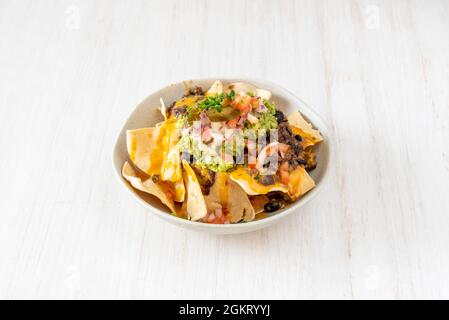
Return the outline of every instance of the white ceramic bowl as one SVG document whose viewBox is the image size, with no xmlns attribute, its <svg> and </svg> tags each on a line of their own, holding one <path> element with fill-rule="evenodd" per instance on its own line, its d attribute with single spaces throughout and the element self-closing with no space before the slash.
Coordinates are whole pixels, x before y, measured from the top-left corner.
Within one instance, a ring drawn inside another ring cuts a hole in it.
<svg viewBox="0 0 449 320">
<path fill-rule="evenodd" d="M 127 119 L 117 139 L 113 153 L 113 165 L 116 176 L 122 185 L 133 197 L 153 214 L 169 222 L 185 228 L 200 231 L 204 231 L 217 234 L 229 234 L 249 232 L 269 226 L 285 218 L 291 214 L 299 214 L 302 206 L 317 195 L 325 180 L 330 158 L 330 150 L 328 129 L 323 120 L 302 101 L 291 93 L 277 85 L 263 80 L 232 78 L 225 79 L 219 78 L 223 83 L 236 82 L 248 82 L 259 88 L 266 89 L 272 92 L 274 101 L 277 107 L 287 115 L 296 110 L 300 111 L 315 127 L 319 129 L 324 138 L 324 142 L 320 143 L 316 148 L 317 158 L 317 167 L 310 174 L 316 182 L 316 187 L 309 192 L 300 199 L 283 209 L 270 214 L 266 218 L 246 223 L 232 224 L 209 224 L 191 221 L 177 217 L 169 213 L 168 209 L 154 196 L 135 190 L 121 175 L 122 166 L 128 159 L 126 144 L 126 130 L 152 126 L 163 120 L 158 108 L 161 97 L 167 105 L 183 96 L 185 88 L 182 82 L 170 85 L 152 94 L 139 104 Z M 208 89 L 217 78 L 193 80 L 189 83 L 200 86 L 204 89 Z"/>
</svg>

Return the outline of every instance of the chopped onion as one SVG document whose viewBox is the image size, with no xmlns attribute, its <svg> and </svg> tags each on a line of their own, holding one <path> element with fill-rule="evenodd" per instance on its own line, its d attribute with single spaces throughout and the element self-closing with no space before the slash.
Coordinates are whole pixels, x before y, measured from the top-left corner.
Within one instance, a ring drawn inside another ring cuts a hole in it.
<svg viewBox="0 0 449 320">
<path fill-rule="evenodd" d="M 248 112 L 247 118 L 249 122 L 253 124 L 257 124 L 259 122 L 258 118 L 249 113 Z"/>
<path fill-rule="evenodd" d="M 262 102 L 261 105 L 260 103 L 256 110 L 259 113 L 265 113 L 269 110 L 268 109 Z"/>
</svg>

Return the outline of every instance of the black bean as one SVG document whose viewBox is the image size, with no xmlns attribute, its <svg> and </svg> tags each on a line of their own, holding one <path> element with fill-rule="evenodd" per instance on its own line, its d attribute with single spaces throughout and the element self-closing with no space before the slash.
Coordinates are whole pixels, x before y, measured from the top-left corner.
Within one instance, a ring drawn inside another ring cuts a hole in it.
<svg viewBox="0 0 449 320">
<path fill-rule="evenodd" d="M 316 168 L 317 164 L 316 162 L 312 163 L 308 163 L 305 165 L 305 169 L 308 171 L 310 171 Z"/>
<path fill-rule="evenodd" d="M 296 167 L 298 164 L 297 160 L 293 159 L 292 159 L 287 162 L 289 162 L 289 166 L 293 168 L 297 168 Z"/>
<path fill-rule="evenodd" d="M 299 154 L 302 150 L 301 146 L 298 144 L 293 144 L 292 147 L 295 154 Z"/>
<path fill-rule="evenodd" d="M 278 192 L 271 192 L 267 194 L 268 198 L 272 200 L 282 200 L 284 199 L 284 195 Z"/>
<path fill-rule="evenodd" d="M 285 121 L 285 116 L 283 112 L 279 110 L 276 110 L 275 115 L 276 118 L 278 123 L 280 123 L 284 121 Z"/>
<path fill-rule="evenodd" d="M 186 94 L 183 96 L 186 97 L 190 95 L 200 96 L 204 95 L 204 93 L 201 87 L 197 86 L 196 87 L 192 89 L 191 87 Z"/>
<path fill-rule="evenodd" d="M 191 94 L 196 95 L 204 95 L 204 93 L 201 87 L 197 86 L 192 90 L 191 89 Z"/>
<path fill-rule="evenodd" d="M 271 201 L 273 202 L 269 202 L 264 205 L 264 210 L 267 212 L 273 212 L 278 210 L 282 207 L 281 206 L 280 202 L 276 201 Z"/>
<path fill-rule="evenodd" d="M 301 136 L 299 135 L 295 135 L 295 139 L 299 141 L 302 141 L 303 140 Z"/>
</svg>

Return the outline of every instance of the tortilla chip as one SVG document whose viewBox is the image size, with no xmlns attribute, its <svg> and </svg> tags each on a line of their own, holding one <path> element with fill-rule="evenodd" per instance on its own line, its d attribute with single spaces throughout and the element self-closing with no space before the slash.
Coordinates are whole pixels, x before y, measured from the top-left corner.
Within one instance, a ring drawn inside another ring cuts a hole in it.
<svg viewBox="0 0 449 320">
<path fill-rule="evenodd" d="M 225 94 L 226 93 L 230 93 L 232 89 L 233 90 L 238 94 L 250 94 L 261 97 L 263 99 L 270 100 L 272 96 L 271 92 L 267 90 L 261 89 L 259 89 L 253 85 L 248 83 L 242 82 L 237 82 L 235 83 L 229 83 L 224 89 Z"/>
<path fill-rule="evenodd" d="M 160 98 L 160 102 L 161 104 L 160 109 L 161 113 L 164 118 L 164 120 L 167 120 L 168 118 L 168 111 L 163 100 L 163 98 Z"/>
<path fill-rule="evenodd" d="M 230 173 L 230 178 L 238 184 L 248 195 L 252 196 L 264 194 L 275 191 L 278 191 L 286 193 L 288 192 L 287 187 L 279 183 L 274 184 L 270 185 L 264 185 L 260 183 L 248 173 L 248 171 L 246 168 L 240 167 Z"/>
<path fill-rule="evenodd" d="M 215 81 L 206 93 L 206 96 L 208 96 L 220 94 L 223 92 L 223 85 L 221 81 L 217 80 L 218 81 Z"/>
<path fill-rule="evenodd" d="M 291 172 L 289 176 L 288 191 L 289 196 L 293 199 L 296 199 L 303 195 L 315 187 L 315 183 L 314 181 L 307 172 L 302 166 L 298 166 L 296 169 Z"/>
<path fill-rule="evenodd" d="M 224 172 L 218 172 L 215 181 L 210 190 L 209 195 L 205 196 L 206 205 L 209 213 L 214 212 L 218 209 L 226 213 L 230 223 L 236 223 L 242 220 L 247 222 L 253 220 L 255 216 L 255 212 L 247 195 L 243 189 L 239 185 L 229 178 L 229 174 Z"/>
<path fill-rule="evenodd" d="M 245 222 L 252 221 L 255 216 L 255 211 L 245 191 L 236 183 L 230 179 L 228 179 L 229 192 L 232 196 L 229 197 L 227 206 L 229 211 L 230 217 L 230 222 L 235 223 L 243 219 Z"/>
<path fill-rule="evenodd" d="M 263 99 L 270 100 L 272 96 L 272 93 L 270 91 L 262 89 L 257 89 L 256 92 L 256 96 L 258 96 L 262 98 Z"/>
<path fill-rule="evenodd" d="M 176 119 L 170 119 L 158 124 L 153 128 L 146 128 L 131 130 L 127 130 L 127 146 L 129 155 L 131 160 L 137 168 L 150 175 L 155 174 L 159 175 L 162 181 L 178 182 L 182 180 L 182 172 L 178 145 L 179 137 L 179 132 L 175 129 Z"/>
<path fill-rule="evenodd" d="M 126 161 L 122 169 L 122 174 L 125 179 L 135 188 L 146 193 L 151 194 L 155 196 L 165 205 L 169 208 L 172 213 L 175 213 L 175 208 L 173 200 L 168 196 L 170 187 L 168 185 L 164 185 L 155 183 L 150 179 L 143 181 L 137 174 L 136 170 Z"/>
<path fill-rule="evenodd" d="M 250 199 L 249 199 L 254 209 L 256 215 L 264 212 L 264 206 L 271 200 L 265 195 L 260 195 L 256 196 L 251 196 Z"/>
<path fill-rule="evenodd" d="M 186 211 L 189 219 L 195 221 L 199 220 L 203 218 L 207 215 L 207 209 L 205 200 L 201 190 L 201 187 L 195 174 L 193 170 L 188 163 L 184 160 L 182 160 L 182 164 L 184 171 L 184 179 L 187 191 L 187 197 L 185 201 L 186 207 Z"/>
<path fill-rule="evenodd" d="M 288 121 L 291 127 L 294 134 L 299 134 L 303 139 L 301 144 L 304 149 L 309 146 L 315 145 L 317 143 L 323 141 L 323 138 L 318 130 L 312 128 L 312 124 L 307 122 L 303 117 L 299 111 L 297 111 L 288 116 Z"/>
<path fill-rule="evenodd" d="M 163 162 L 160 171 L 162 181 L 170 181 L 177 182 L 182 180 L 182 173 L 180 151 L 180 145 L 177 143 L 174 147 L 169 150 Z M 176 139 L 169 144 L 171 145 L 176 142 L 177 139 L 178 138 L 173 135 L 172 138 Z"/>
<path fill-rule="evenodd" d="M 134 164 L 138 168 L 144 172 L 149 174 L 150 162 L 150 158 L 153 153 L 156 146 L 158 131 L 156 128 L 141 128 L 143 129 L 127 130 L 127 148 L 130 159 Z"/>
<path fill-rule="evenodd" d="M 184 202 L 185 198 L 186 191 L 185 186 L 183 179 L 181 181 L 170 183 L 173 185 L 174 193 L 174 201 L 177 202 Z"/>
</svg>

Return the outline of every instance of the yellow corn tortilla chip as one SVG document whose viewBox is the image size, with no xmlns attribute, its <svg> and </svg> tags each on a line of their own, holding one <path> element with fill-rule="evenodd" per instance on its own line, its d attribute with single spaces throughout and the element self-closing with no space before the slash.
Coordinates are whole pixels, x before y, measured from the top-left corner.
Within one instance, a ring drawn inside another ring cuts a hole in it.
<svg viewBox="0 0 449 320">
<path fill-rule="evenodd" d="M 235 83 L 230 83 L 225 86 L 223 90 L 225 93 L 229 93 L 233 90 L 234 91 L 238 94 L 253 94 L 253 95 L 261 97 L 263 99 L 270 100 L 272 96 L 271 92 L 267 90 L 261 89 L 258 88 L 251 84 L 242 82 L 237 82 Z"/>
<path fill-rule="evenodd" d="M 288 192 L 287 187 L 279 183 L 271 185 L 264 185 L 260 183 L 249 174 L 247 168 L 240 167 L 230 173 L 230 178 L 238 184 L 247 194 L 252 196 L 264 194 L 275 191 L 278 191 L 286 193 Z"/>
<path fill-rule="evenodd" d="M 165 205 L 169 208 L 172 213 L 176 213 L 173 199 L 169 198 L 169 194 L 170 186 L 157 183 L 155 183 L 150 179 L 143 181 L 137 174 L 136 170 L 126 161 L 122 169 L 122 174 L 125 179 L 135 188 L 139 190 L 155 196 Z"/>
<path fill-rule="evenodd" d="M 144 172 L 149 174 L 150 162 L 150 158 L 156 146 L 157 136 L 158 130 L 154 128 L 146 128 L 131 130 L 127 130 L 127 148 L 130 159 L 134 164 L 138 168 Z"/>
<path fill-rule="evenodd" d="M 315 183 L 314 181 L 307 172 L 302 166 L 298 166 L 296 169 L 291 172 L 289 176 L 288 191 L 289 196 L 293 199 L 296 199 L 303 195 L 315 187 Z"/>
<path fill-rule="evenodd" d="M 163 100 L 163 98 L 160 98 L 160 104 L 161 104 L 159 108 L 159 109 L 161 113 L 164 118 L 164 120 L 167 120 L 168 118 L 168 113 L 167 109 Z"/>
<path fill-rule="evenodd" d="M 218 172 L 214 183 L 212 186 L 208 195 L 204 197 L 209 213 L 213 213 L 218 209 L 227 214 L 231 223 L 236 223 L 242 220 L 245 221 L 252 221 L 255 216 L 255 211 L 245 191 L 235 182 L 229 178 L 229 174 L 225 172 Z"/>
<path fill-rule="evenodd" d="M 160 179 L 163 181 L 180 182 L 182 179 L 182 172 L 179 151 L 177 144 L 179 140 L 179 134 L 175 127 L 176 119 L 170 119 L 156 125 L 156 127 L 131 130 L 127 130 L 127 147 L 130 159 L 137 168 L 150 175 L 155 174 L 160 175 Z"/>
<path fill-rule="evenodd" d="M 309 146 L 315 145 L 317 143 L 323 141 L 323 138 L 318 130 L 312 128 L 312 124 L 306 121 L 303 117 L 299 111 L 297 111 L 288 116 L 288 121 L 291 127 L 294 134 L 299 134 L 303 139 L 301 144 L 304 149 Z"/>
<path fill-rule="evenodd" d="M 174 201 L 177 202 L 184 202 L 186 192 L 184 182 L 182 178 L 181 181 L 170 183 L 173 185 L 174 193 Z"/>
<path fill-rule="evenodd" d="M 220 94 L 223 92 L 223 85 L 221 81 L 217 80 L 218 81 L 215 81 L 206 93 L 206 96 L 208 96 Z"/>
<path fill-rule="evenodd" d="M 169 150 L 164 159 L 161 165 L 160 173 L 162 181 L 170 181 L 177 182 L 182 180 L 182 173 L 180 153 L 180 147 L 178 143 L 174 147 Z M 177 142 L 175 135 L 172 135 L 171 139 L 174 139 L 174 141 L 170 142 L 170 145 Z"/>
<path fill-rule="evenodd" d="M 249 199 L 254 209 L 256 215 L 264 212 L 264 206 L 271 200 L 265 195 L 259 195 L 257 196 L 253 196 Z"/>
<path fill-rule="evenodd" d="M 203 218 L 207 215 L 207 209 L 205 200 L 201 190 L 201 187 L 199 183 L 195 173 L 186 160 L 182 160 L 182 166 L 184 170 L 184 179 L 187 191 L 187 196 L 185 201 L 186 207 L 186 211 L 189 219 L 195 221 L 199 220 Z"/>
</svg>

